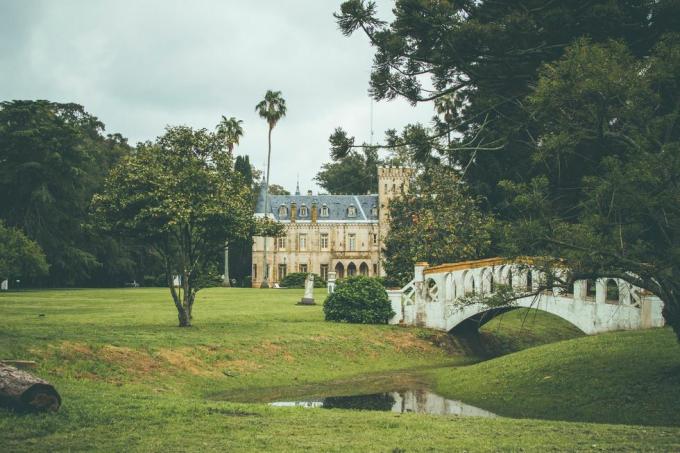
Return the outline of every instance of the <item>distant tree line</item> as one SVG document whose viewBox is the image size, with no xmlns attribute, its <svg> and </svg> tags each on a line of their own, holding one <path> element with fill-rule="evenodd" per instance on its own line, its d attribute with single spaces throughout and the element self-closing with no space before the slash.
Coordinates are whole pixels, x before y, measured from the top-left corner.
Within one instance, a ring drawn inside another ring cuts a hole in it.
<svg viewBox="0 0 680 453">
<path fill-rule="evenodd" d="M 20 279 L 19 286 L 50 287 L 87 286 L 120 286 L 133 281 L 146 285 L 166 285 L 163 262 L 147 240 L 117 231 L 106 231 L 98 225 L 92 211 L 92 197 L 103 190 L 106 177 L 123 160 L 140 154 L 143 148 L 134 148 L 121 134 L 106 134 L 104 124 L 79 104 L 38 101 L 8 101 L 0 103 L 0 191 L 2 198 L 0 205 L 0 248 L 3 252 L 0 262 L 0 279 Z M 233 277 L 242 283 L 250 275 L 252 238 L 239 236 L 231 244 L 230 265 Z M 238 156 L 231 165 L 240 176 L 248 193 L 249 209 L 254 207 L 257 188 L 248 156 Z M 222 135 L 227 151 L 233 149 L 232 125 L 239 120 L 224 118 L 216 133 Z M 214 258 L 215 272 L 223 267 L 223 253 L 217 249 Z"/>
</svg>

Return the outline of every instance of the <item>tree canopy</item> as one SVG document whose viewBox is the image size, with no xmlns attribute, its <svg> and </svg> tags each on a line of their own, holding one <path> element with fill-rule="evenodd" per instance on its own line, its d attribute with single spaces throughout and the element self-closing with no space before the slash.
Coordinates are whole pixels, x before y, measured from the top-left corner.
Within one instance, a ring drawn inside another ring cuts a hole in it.
<svg viewBox="0 0 680 453">
<path fill-rule="evenodd" d="M 487 256 L 492 249 L 493 217 L 479 210 L 479 200 L 468 194 L 466 188 L 461 184 L 456 182 L 456 176 L 449 170 L 439 167 L 419 176 L 413 185 L 410 193 L 394 200 L 390 204 L 390 227 L 385 242 L 385 268 L 390 285 L 404 285 L 412 278 L 414 263 L 424 261 L 432 265 L 467 260 Z"/>
<path fill-rule="evenodd" d="M 202 288 L 213 283 L 217 275 L 216 263 L 225 243 L 247 238 L 253 233 L 254 223 L 250 192 L 241 174 L 234 171 L 231 153 L 225 152 L 226 140 L 223 134 L 181 126 L 167 128 L 166 132 L 153 143 L 140 144 L 135 153 L 125 157 L 118 166 L 114 167 L 106 181 L 104 190 L 94 197 L 94 208 L 102 226 L 109 230 L 143 240 L 152 247 L 164 263 L 165 277 L 178 313 L 179 326 L 191 326 L 192 311 L 196 293 Z"/>
<path fill-rule="evenodd" d="M 7 225 L 21 228 L 29 238 L 37 242 L 44 251 L 51 271 L 43 284 L 58 286 L 93 284 L 106 285 L 120 283 L 130 276 L 132 256 L 129 247 L 89 228 L 88 209 L 92 194 L 100 188 L 105 176 L 118 159 L 130 151 L 127 141 L 119 134 L 103 136 L 104 125 L 80 105 L 57 103 L 46 101 L 13 101 L 0 103 L 0 191 L 3 195 L 3 202 L 0 206 L 0 217 Z"/>
<path fill-rule="evenodd" d="M 37 243 L 27 238 L 25 234 L 16 228 L 7 228 L 1 220 L 0 223 L 0 281 L 8 279 L 8 280 L 19 279 L 30 277 L 40 277 L 48 273 L 48 265 L 44 254 Z"/>
<path fill-rule="evenodd" d="M 508 257 L 528 254 L 564 259 L 573 271 L 568 278 L 621 277 L 656 294 L 666 302 L 665 317 L 680 336 L 680 301 L 677 221 L 680 95 L 680 39 L 680 3 L 673 0 L 645 0 L 548 2 L 533 0 L 524 2 L 396 0 L 391 23 L 379 20 L 374 1 L 350 0 L 343 3 L 336 17 L 342 32 L 348 35 L 358 30 L 367 35 L 375 51 L 369 91 L 376 100 L 401 97 L 413 103 L 437 101 L 437 118 L 432 126 L 405 143 L 414 160 L 430 167 L 447 166 L 474 196 L 482 196 L 484 210 L 498 219 L 495 246 L 503 249 Z M 330 140 L 335 153 L 342 154 L 355 147 L 353 138 L 340 129 Z"/>
</svg>

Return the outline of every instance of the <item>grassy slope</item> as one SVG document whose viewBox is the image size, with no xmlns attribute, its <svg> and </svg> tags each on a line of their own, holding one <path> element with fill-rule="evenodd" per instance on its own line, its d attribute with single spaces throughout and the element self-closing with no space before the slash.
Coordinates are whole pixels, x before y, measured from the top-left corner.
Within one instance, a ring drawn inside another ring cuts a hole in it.
<svg viewBox="0 0 680 453">
<path fill-rule="evenodd" d="M 680 425 L 680 347 L 670 329 L 656 329 L 647 331 L 609 333 L 537 347 L 467 367 L 434 370 L 430 373 L 436 378 L 435 389 L 448 396 L 464 395 L 465 401 L 506 416 L 649 425 Z"/>
<path fill-rule="evenodd" d="M 236 395 L 260 394 L 269 387 L 317 383 L 339 379 L 351 386 L 353 375 L 467 362 L 464 357 L 448 355 L 430 343 L 430 331 L 386 326 L 362 326 L 324 323 L 320 307 L 298 307 L 294 305 L 302 291 L 216 289 L 202 292 L 196 308 L 195 328 L 179 329 L 166 291 L 151 289 L 22 292 L 0 295 L 0 357 L 39 360 L 36 373 L 57 385 L 65 401 L 58 414 L 18 416 L 0 410 L 0 444 L 7 450 L 141 450 L 245 450 L 272 449 L 295 450 L 381 450 L 470 449 L 474 450 L 523 448 L 535 450 L 624 446 L 629 450 L 679 448 L 680 429 L 544 422 L 501 419 L 489 420 L 330 410 L 274 409 L 258 404 L 239 404 L 211 401 L 205 397 L 224 392 Z M 522 325 L 521 316 L 506 316 L 501 332 L 524 331 L 528 342 L 574 335 L 572 331 L 548 316 Z"/>
</svg>

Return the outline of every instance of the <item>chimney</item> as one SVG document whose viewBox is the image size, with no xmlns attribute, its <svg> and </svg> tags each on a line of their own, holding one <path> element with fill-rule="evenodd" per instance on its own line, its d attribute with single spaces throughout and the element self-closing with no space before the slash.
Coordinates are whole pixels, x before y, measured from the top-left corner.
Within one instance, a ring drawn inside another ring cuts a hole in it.
<svg viewBox="0 0 680 453">
<path fill-rule="evenodd" d="M 308 190 L 307 193 L 308 196 L 312 196 L 313 194 L 312 190 Z"/>
<path fill-rule="evenodd" d="M 314 200 L 311 205 L 311 223 L 317 223 L 318 213 L 317 204 L 316 200 Z"/>
<path fill-rule="evenodd" d="M 297 215 L 297 206 L 295 201 L 291 202 L 290 215 L 290 221 L 291 223 L 295 223 Z"/>
</svg>

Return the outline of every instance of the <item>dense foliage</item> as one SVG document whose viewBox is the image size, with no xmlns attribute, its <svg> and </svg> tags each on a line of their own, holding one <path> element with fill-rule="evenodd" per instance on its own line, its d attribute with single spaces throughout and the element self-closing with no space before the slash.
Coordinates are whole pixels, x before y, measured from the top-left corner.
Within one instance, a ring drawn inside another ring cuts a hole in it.
<svg viewBox="0 0 680 453">
<path fill-rule="evenodd" d="M 31 240 L 22 232 L 16 228 L 7 228 L 1 220 L 0 223 L 0 281 L 7 280 L 24 279 L 30 277 L 40 277 L 48 273 L 48 265 L 44 253 L 36 242 Z"/>
<path fill-rule="evenodd" d="M 673 0 L 647 0 L 548 2 L 533 0 L 522 2 L 396 0 L 391 24 L 378 19 L 374 2 L 350 0 L 343 3 L 336 19 L 345 35 L 361 29 L 376 49 L 369 91 L 377 100 L 402 97 L 413 103 L 436 101 L 439 105 L 433 127 L 413 138 L 412 159 L 425 166 L 450 166 L 473 194 L 484 197 L 484 209 L 498 218 L 497 244 L 507 256 L 529 255 L 560 257 L 573 270 L 561 284 L 568 285 L 574 278 L 620 277 L 655 293 L 666 302 L 665 317 L 680 336 L 680 270 L 677 252 L 680 248 L 677 176 L 680 170 L 680 2 Z M 342 154 L 355 145 L 344 131 L 336 131 L 331 142 L 334 152 Z M 429 75 L 431 86 L 422 82 Z"/>
<path fill-rule="evenodd" d="M 386 273 L 389 277 L 388 284 L 400 286 L 408 282 L 413 276 L 413 267 L 416 262 L 424 261 L 433 265 L 479 258 L 488 256 L 492 248 L 493 217 L 479 210 L 479 200 L 467 193 L 465 186 L 457 182 L 452 171 L 439 168 L 419 176 L 410 193 L 390 203 L 390 229 L 385 240 L 384 256 Z"/>
<path fill-rule="evenodd" d="M 594 44 L 585 40 L 577 41 L 558 62 L 545 66 L 536 91 L 529 99 L 529 107 L 544 126 L 531 157 L 546 169 L 526 183 L 502 182 L 511 202 L 506 219 L 504 244 L 507 254 L 540 254 L 565 258 L 572 271 L 563 285 L 576 278 L 619 277 L 652 292 L 665 301 L 664 316 L 680 336 L 680 204 L 680 187 L 677 181 L 680 169 L 680 33 L 663 37 L 648 59 L 636 59 L 625 45 L 618 43 Z"/>
<path fill-rule="evenodd" d="M 309 273 L 301 272 L 296 272 L 294 273 L 289 273 L 279 282 L 282 287 L 289 288 L 305 288 L 305 281 Z M 312 274 L 314 277 L 314 287 L 318 288 L 322 288 L 326 286 L 326 282 L 317 274 Z"/>
<path fill-rule="evenodd" d="M 215 281 L 217 259 L 226 242 L 246 238 L 254 232 L 253 216 L 250 193 L 240 173 L 234 171 L 231 153 L 227 152 L 223 134 L 181 127 L 171 127 L 154 143 L 140 144 L 135 153 L 126 157 L 112 171 L 107 179 L 103 192 L 94 197 L 95 214 L 107 230 L 143 240 L 153 248 L 163 262 L 166 281 L 177 309 L 180 326 L 190 326 L 196 292 Z M 179 287 L 173 281 L 175 276 L 179 277 Z"/>
<path fill-rule="evenodd" d="M 57 286 L 82 285 L 119 285 L 133 277 L 136 265 L 144 254 L 134 243 L 118 240 L 89 228 L 88 209 L 92 195 L 99 189 L 110 168 L 123 156 L 131 151 L 126 140 L 118 134 L 103 136 L 104 125 L 80 105 L 55 103 L 46 101 L 12 101 L 0 103 L 0 189 L 4 201 L 0 205 L 0 218 L 9 226 L 19 227 L 44 250 L 50 269 L 48 277 L 36 283 Z"/>
<path fill-rule="evenodd" d="M 250 277 L 252 266 L 252 237 L 246 237 L 244 238 L 235 238 L 229 245 L 229 267 L 230 279 L 236 281 L 237 286 L 250 286 Z M 234 167 L 235 171 L 241 174 L 245 185 L 250 190 L 251 204 L 254 206 L 257 194 L 257 187 L 253 179 L 252 167 L 248 155 L 242 156 L 238 155 L 235 159 Z"/>
<path fill-rule="evenodd" d="M 326 320 L 354 323 L 371 324 L 386 324 L 391 317 L 395 314 L 392 309 L 386 291 L 378 279 L 362 276 L 355 276 L 339 281 L 333 293 L 328 296 L 324 303 L 323 308 Z"/>
</svg>

